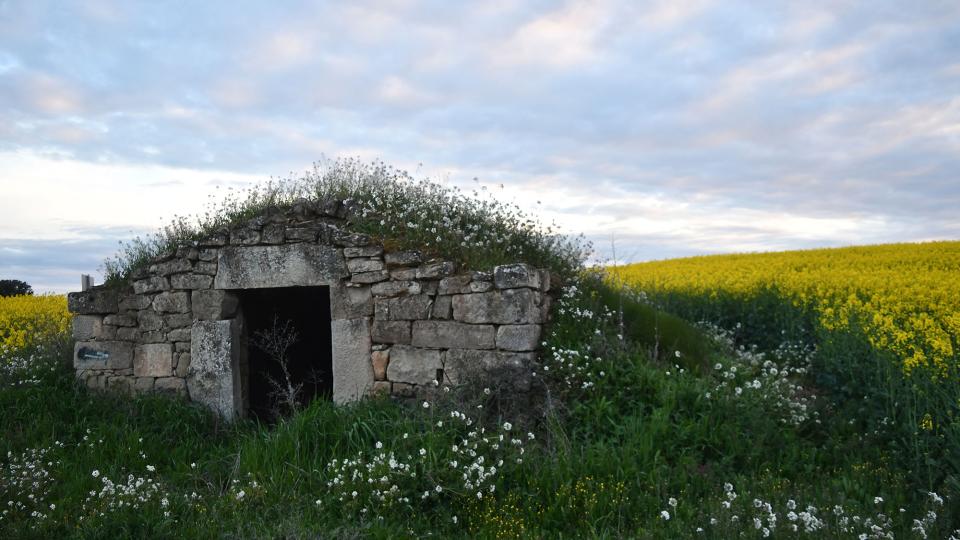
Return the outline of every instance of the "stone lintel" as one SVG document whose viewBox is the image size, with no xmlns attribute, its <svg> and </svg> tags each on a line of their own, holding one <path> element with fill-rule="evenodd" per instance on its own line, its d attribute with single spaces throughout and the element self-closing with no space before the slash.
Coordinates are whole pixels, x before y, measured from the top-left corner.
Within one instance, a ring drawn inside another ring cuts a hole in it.
<svg viewBox="0 0 960 540">
<path fill-rule="evenodd" d="M 217 273 L 212 286 L 216 289 L 238 289 L 304 286 L 329 286 L 349 275 L 341 251 L 329 246 L 298 243 L 273 246 L 252 246 L 248 247 L 232 246 L 222 248 L 219 252 Z"/>
</svg>

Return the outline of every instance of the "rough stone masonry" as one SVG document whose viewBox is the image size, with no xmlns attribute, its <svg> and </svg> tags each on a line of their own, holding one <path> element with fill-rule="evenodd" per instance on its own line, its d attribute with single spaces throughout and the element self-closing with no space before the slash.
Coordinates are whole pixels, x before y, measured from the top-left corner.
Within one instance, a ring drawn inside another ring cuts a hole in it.
<svg viewBox="0 0 960 540">
<path fill-rule="evenodd" d="M 134 272 L 131 284 L 124 289 L 98 287 L 68 295 L 75 339 L 74 364 L 78 377 L 90 387 L 132 393 L 159 392 L 178 394 L 207 406 L 228 418 L 246 414 L 248 370 L 244 336 L 243 308 L 237 293 L 247 289 L 284 287 L 329 286 L 330 305 L 316 308 L 330 310 L 334 402 L 345 403 L 375 392 L 410 398 L 435 382 L 460 385 L 476 374 L 507 370 L 517 391 L 526 391 L 550 305 L 550 272 L 523 264 L 500 265 L 489 271 L 468 271 L 447 260 L 426 260 L 420 251 L 388 252 L 366 235 L 349 231 L 345 207 L 338 201 L 315 203 L 300 201 L 287 212 L 254 218 L 246 223 L 162 255 Z"/>
</svg>

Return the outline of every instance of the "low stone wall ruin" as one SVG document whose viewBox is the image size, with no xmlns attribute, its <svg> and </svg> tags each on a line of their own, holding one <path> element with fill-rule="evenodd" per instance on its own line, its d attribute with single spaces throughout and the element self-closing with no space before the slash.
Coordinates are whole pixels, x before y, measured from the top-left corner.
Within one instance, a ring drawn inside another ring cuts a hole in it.
<svg viewBox="0 0 960 540">
<path fill-rule="evenodd" d="M 78 377 L 91 387 L 135 393 L 166 392 L 184 395 L 229 417 L 244 414 L 247 382 L 242 306 L 236 293 L 251 288 L 325 286 L 330 288 L 330 310 L 334 401 L 344 403 L 377 391 L 410 398 L 440 377 L 445 384 L 461 384 L 469 373 L 506 369 L 515 374 L 511 379 L 520 392 L 530 386 L 530 372 L 549 311 L 550 273 L 522 264 L 499 266 L 487 272 L 460 270 L 452 261 L 428 260 L 418 251 L 389 252 L 365 235 L 350 232 L 340 204 L 301 204 L 285 214 L 256 218 L 240 228 L 226 231 L 158 258 L 136 272 L 131 285 L 123 290 L 100 287 L 68 295 L 75 340 L 74 364 Z"/>
</svg>

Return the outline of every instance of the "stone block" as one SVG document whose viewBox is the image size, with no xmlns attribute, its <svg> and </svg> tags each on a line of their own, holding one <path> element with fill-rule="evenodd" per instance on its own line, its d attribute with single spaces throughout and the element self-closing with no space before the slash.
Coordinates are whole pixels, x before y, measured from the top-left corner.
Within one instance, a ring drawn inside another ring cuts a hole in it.
<svg viewBox="0 0 960 540">
<path fill-rule="evenodd" d="M 451 384 L 461 384 L 475 380 L 492 379 L 511 383 L 516 390 L 525 391 L 529 390 L 531 383 L 531 367 L 536 358 L 536 353 L 491 351 L 484 351 L 465 349 L 450 349 L 444 353 L 443 362 L 443 370 L 445 381 Z"/>
<path fill-rule="evenodd" d="M 218 268 L 216 261 L 210 262 L 201 261 L 195 264 L 194 271 L 193 269 L 194 274 L 198 274 L 211 276 L 215 276 Z"/>
<path fill-rule="evenodd" d="M 494 283 L 498 289 L 508 289 L 525 287 L 539 290 L 542 285 L 542 278 L 540 270 L 527 264 L 516 264 L 502 265 L 494 267 Z"/>
<path fill-rule="evenodd" d="M 146 264 L 141 264 L 135 267 L 130 270 L 129 275 L 130 280 L 138 280 L 145 279 L 151 276 L 150 266 Z"/>
<path fill-rule="evenodd" d="M 191 400 L 198 402 L 217 412 L 223 417 L 230 418 L 243 415 L 243 395 L 240 369 L 241 343 L 241 326 L 237 319 L 229 320 L 197 321 L 192 325 L 191 359 L 186 380 L 186 387 Z M 162 381 L 158 380 L 156 384 L 158 391 Z"/>
<path fill-rule="evenodd" d="M 148 393 L 152 391 L 154 386 L 154 377 L 138 377 L 134 380 L 133 387 L 134 393 L 139 394 L 143 394 Z"/>
<path fill-rule="evenodd" d="M 137 321 L 134 317 L 124 314 L 110 314 L 103 318 L 103 324 L 106 324 L 121 327 L 132 327 L 137 325 Z"/>
<path fill-rule="evenodd" d="M 315 242 L 317 239 L 320 232 L 320 227 L 288 227 L 285 231 L 285 237 L 287 240 L 301 242 Z"/>
<path fill-rule="evenodd" d="M 349 275 L 341 252 L 329 246 L 312 245 L 303 243 L 274 246 L 236 247 L 226 247 L 220 250 L 218 262 L 218 269 L 214 284 L 215 289 L 269 288 L 276 287 L 305 286 L 329 286 Z"/>
<path fill-rule="evenodd" d="M 420 294 L 417 295 L 397 297 L 393 298 L 377 298 L 375 301 L 375 318 L 381 320 L 419 320 L 428 319 L 432 304 L 430 297 Z"/>
<path fill-rule="evenodd" d="M 191 261 L 197 261 L 199 258 L 199 249 L 195 247 L 191 246 L 182 246 L 177 248 L 176 253 L 176 257 L 184 259 Z"/>
<path fill-rule="evenodd" d="M 333 402 L 344 403 L 355 401 L 368 394 L 373 382 L 373 371 L 371 363 L 371 347 L 369 319 L 362 319 L 333 320 L 331 324 L 333 387 Z"/>
<path fill-rule="evenodd" d="M 80 381 L 86 386 L 91 389 L 102 390 L 105 382 L 105 377 L 103 376 L 103 372 L 92 370 L 82 370 L 77 372 L 76 376 L 78 381 Z"/>
<path fill-rule="evenodd" d="M 72 332 L 75 340 L 90 340 L 102 337 L 103 325 L 103 317 L 96 315 L 74 315 L 72 318 Z"/>
<path fill-rule="evenodd" d="M 391 348 L 389 362 L 386 375 L 389 381 L 413 384 L 428 384 L 437 379 L 439 370 L 443 369 L 440 350 L 422 349 L 404 345 L 398 345 Z"/>
<path fill-rule="evenodd" d="M 171 330 L 167 333 L 166 338 L 167 341 L 175 342 L 179 341 L 183 342 L 190 341 L 192 332 L 191 327 L 185 327 Z"/>
<path fill-rule="evenodd" d="M 332 199 L 319 202 L 316 206 L 317 210 L 323 215 L 342 219 L 346 217 L 345 207 L 340 200 Z"/>
<path fill-rule="evenodd" d="M 230 244 L 235 245 L 239 245 L 250 246 L 259 243 L 261 235 L 260 231 L 246 228 L 240 228 L 242 229 L 237 229 L 230 232 Z"/>
<path fill-rule="evenodd" d="M 556 281 L 556 278 L 552 278 L 552 273 L 547 269 L 540 269 L 541 281 L 541 291 L 545 292 L 550 291 L 554 284 L 553 282 Z"/>
<path fill-rule="evenodd" d="M 138 339 L 142 343 L 157 343 L 166 342 L 166 332 L 159 330 L 143 332 L 136 338 L 131 339 Z M 119 331 L 118 336 L 119 338 Z"/>
<path fill-rule="evenodd" d="M 88 377 L 85 381 L 88 388 L 95 390 L 105 390 L 107 377 L 106 374 L 100 374 Z"/>
<path fill-rule="evenodd" d="M 529 324 L 525 325 L 503 325 L 497 328 L 496 343 L 497 348 L 505 350 L 516 351 L 535 351 L 538 347 L 541 334 L 541 325 L 537 324 Z"/>
<path fill-rule="evenodd" d="M 133 362 L 133 344 L 119 341 L 77 341 L 74 348 L 74 367 L 78 370 L 89 370 L 122 369 L 131 367 Z"/>
<path fill-rule="evenodd" d="M 199 240 L 198 245 L 202 248 L 217 247 L 226 245 L 229 240 L 229 235 L 225 231 L 212 234 L 206 238 Z"/>
<path fill-rule="evenodd" d="M 409 344 L 411 340 L 411 325 L 410 321 L 402 321 L 374 320 L 371 329 L 371 337 L 374 342 L 381 343 Z"/>
<path fill-rule="evenodd" d="M 494 289 L 494 285 L 492 282 L 480 281 L 473 281 L 469 284 L 467 292 L 472 293 L 479 293 L 486 292 L 490 291 Z"/>
<path fill-rule="evenodd" d="M 349 258 L 362 257 L 377 257 L 383 255 L 383 248 L 379 246 L 367 246 L 363 247 L 347 247 L 343 249 L 344 256 Z"/>
<path fill-rule="evenodd" d="M 391 394 L 392 384 L 387 381 L 375 381 L 372 387 L 370 392 L 372 396 L 388 396 Z"/>
<path fill-rule="evenodd" d="M 239 304 L 239 299 L 235 294 L 222 290 L 196 290 L 191 292 L 191 306 L 194 318 L 200 320 L 217 320 L 230 318 L 236 315 Z"/>
<path fill-rule="evenodd" d="M 190 293 L 181 291 L 179 292 L 171 292 L 167 291 L 157 295 L 153 301 L 153 309 L 159 313 L 185 313 L 190 311 Z"/>
<path fill-rule="evenodd" d="M 199 261 L 216 261 L 218 253 L 218 249 L 213 249 L 207 248 L 209 249 L 201 249 L 199 253 Z"/>
<path fill-rule="evenodd" d="M 391 392 L 393 396 L 408 398 L 416 396 L 415 386 L 410 384 L 397 382 L 395 383 L 391 383 Z"/>
<path fill-rule="evenodd" d="M 179 258 L 176 258 L 160 263 L 155 264 L 150 266 L 150 271 L 155 274 L 163 276 L 168 276 L 172 274 L 188 272 L 192 270 L 193 266 L 190 260 Z"/>
<path fill-rule="evenodd" d="M 347 247 L 362 247 L 370 245 L 371 241 L 369 235 L 361 233 L 350 233 L 338 228 L 329 228 L 328 230 L 330 242 L 338 246 Z"/>
<path fill-rule="evenodd" d="M 154 391 L 158 393 L 177 396 L 186 397 L 188 393 L 186 381 L 182 378 L 178 377 L 165 377 L 163 378 L 156 378 L 154 385 Z"/>
<path fill-rule="evenodd" d="M 404 251 L 402 252 L 386 253 L 384 257 L 386 265 L 390 268 L 416 266 L 422 263 L 422 254 L 417 251 Z"/>
<path fill-rule="evenodd" d="M 171 277 L 171 286 L 175 289 L 189 289 L 193 290 L 198 289 L 209 289 L 212 285 L 213 281 L 213 277 L 209 275 L 193 274 L 179 274 Z"/>
<path fill-rule="evenodd" d="M 191 325 L 194 317 L 189 313 L 178 313 L 176 314 L 163 315 L 163 320 L 167 328 L 183 328 Z"/>
<path fill-rule="evenodd" d="M 422 293 L 422 286 L 419 282 L 413 281 L 387 281 L 389 282 L 378 283 L 372 286 L 371 292 L 374 296 L 383 297 L 392 297 L 404 295 L 416 295 Z"/>
<path fill-rule="evenodd" d="M 136 311 L 148 308 L 152 303 L 152 297 L 147 295 L 125 295 L 119 300 L 119 311 Z"/>
<path fill-rule="evenodd" d="M 458 321 L 476 324 L 484 323 L 503 324 L 531 324 L 541 322 L 542 318 L 540 293 L 529 289 L 520 288 L 492 291 L 483 293 L 456 295 L 452 297 L 453 318 Z"/>
<path fill-rule="evenodd" d="M 134 341 L 138 339 L 139 335 L 139 330 L 134 327 L 112 327 L 113 328 L 117 328 L 116 333 L 116 339 L 126 341 Z"/>
<path fill-rule="evenodd" d="M 190 342 L 175 342 L 174 347 L 176 352 L 190 352 Z"/>
<path fill-rule="evenodd" d="M 108 376 L 106 379 L 106 389 L 112 392 L 128 395 L 132 393 L 133 383 L 133 378 L 129 376 Z"/>
<path fill-rule="evenodd" d="M 169 343 L 154 343 L 137 346 L 135 350 L 133 366 L 135 375 L 139 377 L 164 377 L 172 375 L 174 366 L 173 359 L 173 345 Z"/>
<path fill-rule="evenodd" d="M 330 310 L 332 319 L 349 319 L 369 317 L 373 314 L 373 301 L 370 287 L 363 286 L 359 287 L 348 287 L 342 283 L 338 283 L 330 287 Z"/>
<path fill-rule="evenodd" d="M 438 294 L 445 295 L 466 293 L 469 292 L 468 286 L 472 280 L 471 274 L 462 274 L 461 275 L 451 276 L 443 278 L 439 281 L 438 290 Z"/>
<path fill-rule="evenodd" d="M 68 310 L 72 313 L 85 315 L 114 313 L 118 311 L 118 303 L 119 293 L 114 289 L 94 288 L 87 291 L 69 293 L 67 298 Z"/>
<path fill-rule="evenodd" d="M 381 351 L 373 351 L 371 355 L 371 360 L 374 376 L 374 380 L 378 381 L 382 381 L 386 380 L 386 372 L 389 361 L 389 350 L 385 350 Z"/>
<path fill-rule="evenodd" d="M 451 296 L 437 296 L 434 301 L 431 316 L 432 319 L 446 320 L 451 318 L 452 306 L 452 301 Z"/>
<path fill-rule="evenodd" d="M 170 285 L 169 280 L 165 277 L 158 277 L 156 276 L 141 280 L 134 281 L 133 286 L 134 292 L 139 295 L 170 290 Z"/>
<path fill-rule="evenodd" d="M 137 321 L 140 330 L 145 331 L 161 330 L 164 326 L 164 318 L 152 310 L 145 310 L 140 311 L 137 315 Z"/>
<path fill-rule="evenodd" d="M 379 270 L 377 271 L 356 273 L 351 275 L 351 282 L 361 284 L 369 284 L 381 282 L 389 279 L 389 273 L 385 270 Z"/>
<path fill-rule="evenodd" d="M 284 226 L 280 224 L 267 224 L 262 228 L 261 243 L 266 244 L 282 244 L 285 237 L 285 233 Z"/>
<path fill-rule="evenodd" d="M 460 323 L 452 321 L 414 321 L 412 325 L 412 345 L 417 347 L 440 348 L 491 349 L 495 346 L 496 333 L 492 325 L 475 325 Z"/>
<path fill-rule="evenodd" d="M 438 261 L 440 262 L 427 263 L 417 269 L 417 279 L 423 279 L 440 278 L 454 274 L 456 270 L 456 264 L 450 261 Z"/>
<path fill-rule="evenodd" d="M 175 376 L 178 377 L 185 378 L 189 373 L 189 369 L 191 362 L 191 354 L 188 352 L 181 352 L 177 354 L 177 362 L 175 370 Z"/>
<path fill-rule="evenodd" d="M 97 339 L 106 341 L 115 340 L 117 336 L 117 327 L 109 325 L 102 325 L 101 334 Z"/>
<path fill-rule="evenodd" d="M 349 271 L 352 273 L 359 273 L 379 271 L 384 270 L 384 265 L 382 261 L 377 259 L 353 258 L 351 259 L 347 259 L 346 263 Z"/>
<path fill-rule="evenodd" d="M 401 268 L 390 271 L 390 278 L 395 281 L 411 281 L 416 279 L 416 268 Z"/>
</svg>

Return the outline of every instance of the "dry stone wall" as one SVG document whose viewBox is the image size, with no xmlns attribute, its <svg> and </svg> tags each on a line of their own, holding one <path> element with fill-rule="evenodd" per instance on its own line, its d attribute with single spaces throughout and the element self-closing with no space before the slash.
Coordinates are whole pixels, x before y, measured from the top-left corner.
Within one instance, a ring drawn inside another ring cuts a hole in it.
<svg viewBox="0 0 960 540">
<path fill-rule="evenodd" d="M 253 219 L 249 223 L 165 254 L 134 273 L 132 284 L 125 291 L 100 287 L 68 295 L 75 340 L 74 364 L 78 377 L 91 387 L 132 393 L 163 392 L 184 395 L 228 416 L 243 415 L 246 407 L 246 362 L 242 290 L 259 288 L 330 286 L 330 305 L 316 308 L 330 311 L 334 401 L 347 402 L 377 391 L 408 398 L 438 383 L 460 385 L 475 376 L 506 371 L 518 391 L 527 390 L 550 305 L 550 272 L 523 264 L 499 266 L 489 271 L 465 271 L 449 260 L 426 259 L 420 251 L 386 251 L 366 235 L 350 232 L 341 203 L 299 204 L 287 213 Z"/>
</svg>

